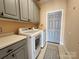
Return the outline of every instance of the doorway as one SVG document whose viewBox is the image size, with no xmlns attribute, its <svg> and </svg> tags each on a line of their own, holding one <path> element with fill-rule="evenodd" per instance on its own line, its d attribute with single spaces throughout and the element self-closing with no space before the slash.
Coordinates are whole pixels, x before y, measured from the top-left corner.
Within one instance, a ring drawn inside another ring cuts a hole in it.
<svg viewBox="0 0 79 59">
<path fill-rule="evenodd" d="M 63 16 L 62 15 L 63 11 L 61 10 L 57 10 L 59 11 L 48 12 L 47 14 L 47 18 L 46 23 L 47 27 L 46 31 L 47 35 L 47 41 L 50 42 L 61 44 L 60 43 L 61 39 L 60 41 L 61 37 L 61 29 L 62 21 L 61 23 L 62 19 Z"/>
</svg>

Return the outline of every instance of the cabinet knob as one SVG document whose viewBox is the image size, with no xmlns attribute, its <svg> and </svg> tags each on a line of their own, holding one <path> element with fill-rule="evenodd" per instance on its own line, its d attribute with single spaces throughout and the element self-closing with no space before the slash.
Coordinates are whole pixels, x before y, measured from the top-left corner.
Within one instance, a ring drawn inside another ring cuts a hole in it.
<svg viewBox="0 0 79 59">
<path fill-rule="evenodd" d="M 0 15 L 3 16 L 3 12 L 0 12 Z"/>
<path fill-rule="evenodd" d="M 6 52 L 8 53 L 12 51 L 14 49 L 10 49 Z"/>
<path fill-rule="evenodd" d="M 12 54 L 13 59 L 15 56 L 15 54 Z"/>
<path fill-rule="evenodd" d="M 28 22 L 30 22 L 30 19 L 28 19 Z"/>
</svg>

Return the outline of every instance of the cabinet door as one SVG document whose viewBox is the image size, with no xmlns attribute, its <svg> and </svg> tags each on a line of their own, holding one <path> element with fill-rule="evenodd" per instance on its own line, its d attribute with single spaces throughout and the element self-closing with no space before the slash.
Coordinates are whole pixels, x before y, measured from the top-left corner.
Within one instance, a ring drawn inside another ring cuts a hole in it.
<svg viewBox="0 0 79 59">
<path fill-rule="evenodd" d="M 20 0 L 20 8 L 21 16 L 21 20 L 28 21 L 28 0 Z"/>
<path fill-rule="evenodd" d="M 1 59 L 27 59 L 26 50 L 25 52 L 25 47 L 24 46 L 20 48 L 15 51 L 7 56 L 7 57 Z"/>
<path fill-rule="evenodd" d="M 12 18 L 17 19 L 19 19 L 19 5 L 18 0 L 3 0 L 4 6 L 4 17 Z"/>
<path fill-rule="evenodd" d="M 29 21 L 32 22 L 33 22 L 33 0 L 28 0 L 29 4 Z"/>
<path fill-rule="evenodd" d="M 20 48 L 13 53 L 12 54 L 12 59 L 27 59 L 26 56 L 28 56 L 24 54 L 27 53 L 25 51 L 25 47 L 24 46 Z"/>
<path fill-rule="evenodd" d="M 0 0 L 0 16 L 2 14 L 3 10 L 3 0 Z"/>
<path fill-rule="evenodd" d="M 33 8 L 34 12 L 34 23 L 39 23 L 40 21 L 39 22 L 40 18 L 40 11 L 37 5 L 35 3 L 33 4 L 34 10 Z"/>
<path fill-rule="evenodd" d="M 39 7 L 35 8 L 37 9 L 36 13 L 37 17 L 37 23 L 40 23 L 40 11 Z"/>
</svg>

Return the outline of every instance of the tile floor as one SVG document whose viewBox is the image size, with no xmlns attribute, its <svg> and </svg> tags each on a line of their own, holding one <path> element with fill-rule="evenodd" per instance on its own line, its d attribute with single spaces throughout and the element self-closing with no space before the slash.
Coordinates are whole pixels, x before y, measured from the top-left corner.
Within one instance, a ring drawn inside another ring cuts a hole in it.
<svg viewBox="0 0 79 59">
<path fill-rule="evenodd" d="M 71 59 L 69 55 L 65 52 L 63 47 L 59 45 L 59 51 L 60 59 Z M 41 50 L 41 51 L 37 59 L 43 59 L 44 58 L 45 50 L 46 52 L 47 43 L 46 46 L 42 49 Z M 56 45 L 58 44 L 53 44 Z M 51 44 L 51 43 L 50 42 L 50 44 Z"/>
<path fill-rule="evenodd" d="M 46 46 L 42 49 L 41 50 L 41 51 L 37 59 L 43 59 L 44 58 L 45 50 L 46 52 L 47 43 Z"/>
</svg>

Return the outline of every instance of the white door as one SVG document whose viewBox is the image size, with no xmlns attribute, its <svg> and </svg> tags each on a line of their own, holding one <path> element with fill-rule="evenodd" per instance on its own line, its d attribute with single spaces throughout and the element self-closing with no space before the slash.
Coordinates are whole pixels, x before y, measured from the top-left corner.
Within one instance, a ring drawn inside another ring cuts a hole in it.
<svg viewBox="0 0 79 59">
<path fill-rule="evenodd" d="M 54 12 L 48 13 L 47 18 L 47 30 L 48 40 L 49 42 L 60 43 L 60 37 L 61 25 L 62 12 L 63 11 L 58 11 Z"/>
</svg>

